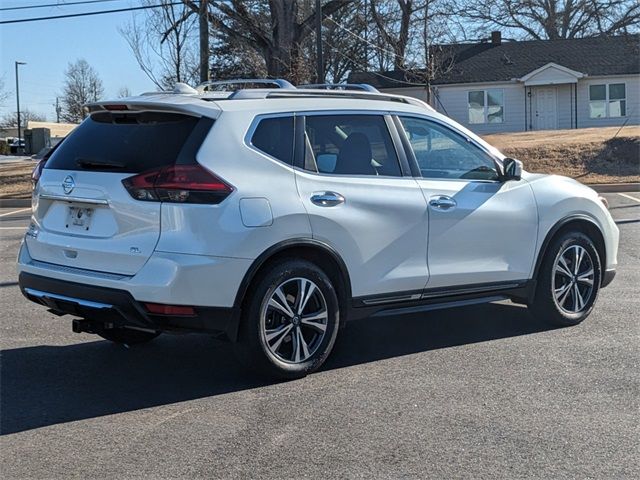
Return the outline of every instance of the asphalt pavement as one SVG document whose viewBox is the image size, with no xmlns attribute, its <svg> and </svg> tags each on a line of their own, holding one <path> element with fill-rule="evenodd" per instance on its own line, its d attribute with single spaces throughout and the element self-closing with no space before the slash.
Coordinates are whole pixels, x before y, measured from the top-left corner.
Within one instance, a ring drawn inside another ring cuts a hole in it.
<svg viewBox="0 0 640 480">
<path fill-rule="evenodd" d="M 57 317 L 22 298 L 16 285 L 15 256 L 30 214 L 28 210 L 0 208 L 0 349 L 0 475 L 4 478 L 410 478 L 640 478 L 640 192 L 606 195 L 621 230 L 618 274 L 611 286 L 602 290 L 594 313 L 580 326 L 553 330 L 532 318 L 526 309 L 507 302 L 394 317 L 372 318 L 352 323 L 341 333 L 332 356 L 322 371 L 295 382 L 267 382 L 242 369 L 234 360 L 230 345 L 199 335 L 163 335 L 150 344 L 127 349 L 86 334 L 72 334 L 70 317 Z"/>
</svg>

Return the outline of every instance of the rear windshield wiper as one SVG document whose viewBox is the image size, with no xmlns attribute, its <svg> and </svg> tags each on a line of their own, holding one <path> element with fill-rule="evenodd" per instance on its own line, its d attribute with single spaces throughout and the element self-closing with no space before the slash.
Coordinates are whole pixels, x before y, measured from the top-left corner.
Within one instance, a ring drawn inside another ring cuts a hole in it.
<svg viewBox="0 0 640 480">
<path fill-rule="evenodd" d="M 77 158 L 76 161 L 77 165 L 83 168 L 90 169 L 122 169 L 126 167 L 125 163 L 115 161 L 107 160 L 96 160 L 81 158 Z"/>
</svg>

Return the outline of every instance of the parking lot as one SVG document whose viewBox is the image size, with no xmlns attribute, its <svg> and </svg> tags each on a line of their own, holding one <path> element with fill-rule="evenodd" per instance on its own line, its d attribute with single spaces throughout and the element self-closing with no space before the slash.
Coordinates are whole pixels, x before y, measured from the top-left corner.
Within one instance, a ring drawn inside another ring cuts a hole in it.
<svg viewBox="0 0 640 480">
<path fill-rule="evenodd" d="M 0 287 L 1 313 L 0 446 L 3 478 L 86 478 L 90 477 L 209 478 L 381 478 L 638 478 L 640 474 L 640 193 L 605 194 L 621 231 L 618 274 L 611 286 L 601 292 L 595 312 L 582 326 L 553 330 L 534 320 L 524 308 L 507 302 L 402 316 L 373 318 L 352 323 L 340 336 L 332 357 L 320 372 L 298 381 L 280 383 L 263 381 L 237 366 L 229 345 L 201 335 L 162 336 L 150 344 L 128 349 L 89 335 L 72 333 L 70 317 L 57 317 L 22 298 L 16 283 L 15 256 L 30 215 L 28 210 L 0 208 Z"/>
</svg>

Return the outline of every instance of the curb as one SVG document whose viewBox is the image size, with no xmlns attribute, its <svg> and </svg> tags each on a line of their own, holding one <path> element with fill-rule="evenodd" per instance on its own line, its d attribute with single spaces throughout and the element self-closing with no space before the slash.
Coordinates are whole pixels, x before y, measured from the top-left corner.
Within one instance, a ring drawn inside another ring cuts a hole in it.
<svg viewBox="0 0 640 480">
<path fill-rule="evenodd" d="M 631 192 L 636 192 L 640 191 L 640 183 L 622 183 L 618 184 L 585 184 L 599 193 L 608 193 Z"/>
<path fill-rule="evenodd" d="M 31 199 L 0 199 L 0 208 L 25 208 L 31 206 Z"/>
</svg>

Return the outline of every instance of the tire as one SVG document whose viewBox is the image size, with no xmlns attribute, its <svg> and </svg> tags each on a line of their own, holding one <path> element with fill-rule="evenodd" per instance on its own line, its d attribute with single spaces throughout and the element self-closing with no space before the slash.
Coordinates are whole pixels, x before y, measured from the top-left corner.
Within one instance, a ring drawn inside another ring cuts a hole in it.
<svg viewBox="0 0 640 480">
<path fill-rule="evenodd" d="M 547 250 L 538 274 L 536 291 L 531 309 L 537 318 L 551 325 L 561 327 L 577 325 L 587 318 L 593 309 L 599 291 L 601 279 L 601 264 L 599 256 L 594 244 L 590 238 L 582 232 L 570 231 L 561 235 L 553 241 Z"/>
<path fill-rule="evenodd" d="M 106 340 L 119 344 L 133 345 L 146 343 L 156 338 L 161 333 L 157 332 L 150 332 L 132 329 L 122 328 L 115 328 L 113 329 L 103 330 L 97 334 Z"/>
<path fill-rule="evenodd" d="M 333 347 L 339 328 L 340 314 L 337 294 L 328 276 L 316 265 L 304 260 L 285 260 L 266 271 L 252 286 L 245 303 L 241 324 L 239 341 L 236 345 L 236 351 L 241 362 L 249 368 L 267 376 L 288 379 L 301 378 L 317 370 L 328 357 Z"/>
</svg>

